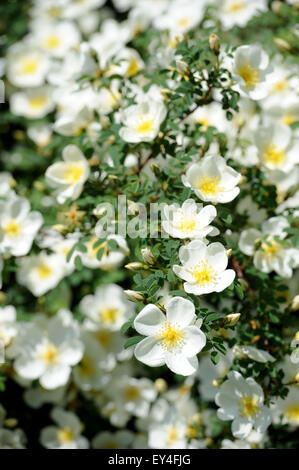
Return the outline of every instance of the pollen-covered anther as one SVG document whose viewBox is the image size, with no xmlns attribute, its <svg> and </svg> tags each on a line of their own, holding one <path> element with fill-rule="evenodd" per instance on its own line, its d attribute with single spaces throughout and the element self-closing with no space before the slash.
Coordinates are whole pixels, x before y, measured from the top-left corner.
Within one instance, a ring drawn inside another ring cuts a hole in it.
<svg viewBox="0 0 299 470">
<path fill-rule="evenodd" d="M 184 343 L 184 332 L 180 329 L 179 325 L 175 323 L 171 324 L 167 321 L 163 324 L 163 325 L 159 334 L 159 336 L 160 342 L 163 348 L 167 350 L 172 350 L 177 349 L 182 347 Z"/>
</svg>

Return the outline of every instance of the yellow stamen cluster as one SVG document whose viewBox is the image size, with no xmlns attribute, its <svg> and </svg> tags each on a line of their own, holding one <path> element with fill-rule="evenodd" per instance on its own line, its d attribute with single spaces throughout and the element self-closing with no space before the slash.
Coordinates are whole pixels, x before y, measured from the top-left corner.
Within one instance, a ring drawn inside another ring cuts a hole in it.
<svg viewBox="0 0 299 470">
<path fill-rule="evenodd" d="M 285 411 L 285 415 L 289 422 L 293 424 L 299 424 L 299 404 L 297 403 L 292 404 L 288 405 Z"/>
<path fill-rule="evenodd" d="M 193 277 L 195 283 L 203 286 L 210 283 L 214 282 L 216 275 L 216 273 L 212 266 L 203 261 L 200 261 L 191 271 L 191 273 Z"/>
<path fill-rule="evenodd" d="M 139 123 L 136 129 L 138 133 L 146 134 L 152 131 L 154 127 L 154 120 L 149 118 L 141 118 Z"/>
<path fill-rule="evenodd" d="M 10 222 L 3 227 L 3 231 L 5 234 L 6 235 L 11 238 L 15 238 L 19 236 L 21 232 L 21 224 L 20 224 L 13 219 Z"/>
<path fill-rule="evenodd" d="M 37 271 L 38 277 L 40 277 L 41 279 L 45 279 L 49 277 L 50 277 L 53 271 L 52 270 L 49 266 L 44 263 L 42 263 L 37 267 Z"/>
<path fill-rule="evenodd" d="M 178 222 L 177 224 L 177 228 L 183 232 L 192 232 L 195 230 L 196 226 L 196 219 L 191 217 L 189 217 L 189 218 L 182 215 L 182 216 Z"/>
<path fill-rule="evenodd" d="M 63 444 L 68 443 L 74 440 L 74 433 L 70 428 L 66 427 L 64 428 L 62 428 L 57 431 L 57 440 L 61 443 Z"/>
<path fill-rule="evenodd" d="M 37 70 L 38 65 L 38 61 L 33 59 L 24 59 L 21 66 L 21 73 L 27 75 L 34 74 Z"/>
<path fill-rule="evenodd" d="M 259 410 L 258 399 L 257 397 L 253 396 L 244 395 L 239 401 L 239 410 L 242 417 L 251 418 L 252 418 L 256 415 Z"/>
<path fill-rule="evenodd" d="M 140 392 L 138 388 L 133 386 L 129 386 L 125 388 L 124 393 L 125 399 L 128 401 L 137 401 L 140 397 Z"/>
<path fill-rule="evenodd" d="M 45 46 L 50 49 L 55 49 L 59 46 L 61 42 L 59 38 L 55 35 L 49 35 L 45 40 Z"/>
<path fill-rule="evenodd" d="M 39 96 L 41 97 L 32 98 L 29 100 L 29 104 L 32 109 L 37 109 L 41 108 L 46 104 L 47 100 L 48 99 L 44 96 Z"/>
<path fill-rule="evenodd" d="M 58 348 L 53 344 L 49 342 L 46 347 L 44 351 L 41 353 L 40 357 L 48 366 L 56 364 L 58 362 L 59 352 Z"/>
<path fill-rule="evenodd" d="M 108 324 L 114 324 L 118 320 L 120 313 L 118 308 L 113 308 L 105 307 L 101 309 L 100 314 L 100 319 L 103 323 Z"/>
<path fill-rule="evenodd" d="M 239 76 L 243 79 L 245 83 L 247 88 L 256 86 L 259 82 L 259 75 L 258 70 L 254 69 L 251 65 L 247 64 L 243 64 L 239 69 L 238 72 Z"/>
<path fill-rule="evenodd" d="M 286 159 L 286 155 L 284 150 L 278 149 L 276 145 L 275 144 L 272 144 L 268 145 L 264 152 L 263 156 L 266 163 L 269 163 L 275 165 L 273 166 L 278 166 L 283 163 Z"/>
<path fill-rule="evenodd" d="M 82 375 L 88 378 L 92 377 L 94 375 L 96 371 L 92 361 L 91 358 L 85 355 L 82 359 L 80 363 L 79 368 L 81 375 Z"/>
<path fill-rule="evenodd" d="M 82 165 L 78 164 L 77 164 L 72 163 L 68 164 L 64 172 L 64 178 L 67 182 L 69 184 L 74 184 L 78 182 L 82 176 L 84 172 Z"/>
<path fill-rule="evenodd" d="M 220 185 L 220 178 L 216 176 L 204 176 L 200 178 L 196 184 L 197 189 L 205 196 L 209 195 L 214 196 L 216 196 L 219 192 L 223 190 L 223 189 Z"/>
<path fill-rule="evenodd" d="M 234 1 L 230 3 L 229 4 L 226 9 L 227 12 L 232 13 L 236 13 L 242 10 L 245 6 L 244 1 Z"/>
<path fill-rule="evenodd" d="M 184 332 L 175 324 L 170 324 L 170 323 L 166 321 L 163 325 L 160 332 L 159 337 L 158 335 L 160 343 L 165 350 L 170 351 L 182 347 L 184 343 Z"/>
</svg>

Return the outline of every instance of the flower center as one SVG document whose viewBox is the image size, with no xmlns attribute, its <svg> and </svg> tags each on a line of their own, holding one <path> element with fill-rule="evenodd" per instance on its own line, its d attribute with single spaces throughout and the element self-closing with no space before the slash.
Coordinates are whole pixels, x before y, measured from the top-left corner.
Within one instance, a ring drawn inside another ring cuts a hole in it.
<svg viewBox="0 0 299 470">
<path fill-rule="evenodd" d="M 33 59 L 25 59 L 22 63 L 21 69 L 21 73 L 26 75 L 33 74 L 37 71 L 38 63 L 38 61 Z"/>
<path fill-rule="evenodd" d="M 208 127 L 211 125 L 210 122 L 210 120 L 206 117 L 201 117 L 203 118 L 199 118 L 197 121 L 197 123 L 201 125 L 201 126 Z"/>
<path fill-rule="evenodd" d="M 282 123 L 289 126 L 290 125 L 297 120 L 296 117 L 296 115 L 291 113 L 287 113 L 282 116 Z"/>
<path fill-rule="evenodd" d="M 160 343 L 164 349 L 172 351 L 174 349 L 182 347 L 182 346 L 184 342 L 184 332 L 175 324 L 170 324 L 167 320 L 162 327 L 159 337 Z"/>
<path fill-rule="evenodd" d="M 135 75 L 139 72 L 140 68 L 135 58 L 131 58 L 129 64 L 127 71 L 126 70 L 126 75 L 129 77 L 131 77 Z"/>
<path fill-rule="evenodd" d="M 243 9 L 244 9 L 245 6 L 243 1 L 233 1 L 228 5 L 227 10 L 230 13 L 236 13 Z"/>
<path fill-rule="evenodd" d="M 14 238 L 19 236 L 21 231 L 21 224 L 18 224 L 13 218 L 3 229 L 4 233 L 10 238 Z"/>
<path fill-rule="evenodd" d="M 68 443 L 74 440 L 74 433 L 70 428 L 66 427 L 65 428 L 59 429 L 57 432 L 57 438 L 60 443 L 65 444 L 63 443 Z"/>
<path fill-rule="evenodd" d="M 178 437 L 179 437 L 177 428 L 175 426 L 171 426 L 169 430 L 168 429 L 167 438 L 167 444 L 170 445 L 175 443 L 178 439 Z"/>
<path fill-rule="evenodd" d="M 286 409 L 285 414 L 289 422 L 296 424 L 299 424 L 299 404 L 295 403 L 294 404 L 290 404 Z"/>
<path fill-rule="evenodd" d="M 278 166 L 286 160 L 286 155 L 284 151 L 285 150 L 280 150 L 273 144 L 269 144 L 264 153 L 264 159 L 266 163 L 270 163 L 274 165 L 274 166 Z"/>
<path fill-rule="evenodd" d="M 180 230 L 184 232 L 192 232 L 195 230 L 196 224 L 196 219 L 194 218 L 190 218 L 182 216 L 178 222 L 177 227 Z"/>
<path fill-rule="evenodd" d="M 139 133 L 146 134 L 152 131 L 154 127 L 154 123 L 153 119 L 145 119 L 141 118 L 141 120 L 137 127 L 137 130 Z"/>
<path fill-rule="evenodd" d="M 29 103 L 30 107 L 34 109 L 38 109 L 43 107 L 46 103 L 48 98 L 40 96 L 42 97 L 32 98 L 29 101 Z"/>
<path fill-rule="evenodd" d="M 267 256 L 271 258 L 276 256 L 282 249 L 282 245 L 278 243 L 271 237 L 270 237 L 265 241 L 268 243 L 262 243 L 261 247 L 264 252 L 265 252 Z"/>
<path fill-rule="evenodd" d="M 71 163 L 67 165 L 67 167 L 64 172 L 64 178 L 68 183 L 69 184 L 74 184 L 78 182 L 82 176 L 83 174 L 83 169 L 81 165 Z"/>
<path fill-rule="evenodd" d="M 178 26 L 183 27 L 187 26 L 189 22 L 189 18 L 188 17 L 185 17 L 181 18 L 178 22 Z"/>
<path fill-rule="evenodd" d="M 289 87 L 288 81 L 286 79 L 282 79 L 284 80 L 279 81 L 274 84 L 272 88 L 272 92 L 278 93 L 282 93 L 288 89 Z"/>
<path fill-rule="evenodd" d="M 102 347 L 106 349 L 109 348 L 109 347 L 111 343 L 112 337 L 109 331 L 105 330 L 101 330 L 96 333 L 96 338 Z"/>
<path fill-rule="evenodd" d="M 124 392 L 125 397 L 127 401 L 137 401 L 140 397 L 140 392 L 137 387 L 131 386 L 127 386 Z"/>
<path fill-rule="evenodd" d="M 46 346 L 45 350 L 44 350 L 40 356 L 41 358 L 48 366 L 56 364 L 58 361 L 59 352 L 57 347 L 53 344 L 49 342 Z"/>
<path fill-rule="evenodd" d="M 259 398 L 246 395 L 240 399 L 239 404 L 239 410 L 242 417 L 251 418 L 255 416 L 259 409 L 258 403 L 258 399 Z"/>
<path fill-rule="evenodd" d="M 254 69 L 251 65 L 247 64 L 243 64 L 239 69 L 238 72 L 239 76 L 243 79 L 245 83 L 247 88 L 252 86 L 256 86 L 259 82 L 259 77 L 258 70 Z"/>
<path fill-rule="evenodd" d="M 38 276 L 42 279 L 45 279 L 51 276 L 52 272 L 52 270 L 47 264 L 43 263 L 37 267 L 37 272 Z"/>
<path fill-rule="evenodd" d="M 197 189 L 205 196 L 206 195 L 210 195 L 215 196 L 223 189 L 220 185 L 220 178 L 216 176 L 205 176 L 201 178 L 200 179 L 196 185 Z"/>
<path fill-rule="evenodd" d="M 92 361 L 89 357 L 85 355 L 82 359 L 79 366 L 80 372 L 83 376 L 90 378 L 91 377 L 95 374 L 95 369 L 93 365 Z"/>
<path fill-rule="evenodd" d="M 55 49 L 59 46 L 61 42 L 59 38 L 55 35 L 49 35 L 45 40 L 45 46 L 50 49 Z"/>
<path fill-rule="evenodd" d="M 205 285 L 214 282 L 216 275 L 216 273 L 212 266 L 207 264 L 208 263 L 200 261 L 191 271 L 191 273 L 193 277 L 196 284 Z"/>
<path fill-rule="evenodd" d="M 116 322 L 119 317 L 119 309 L 115 308 L 104 307 L 100 312 L 100 318 L 103 323 L 108 324 L 112 324 Z"/>
</svg>

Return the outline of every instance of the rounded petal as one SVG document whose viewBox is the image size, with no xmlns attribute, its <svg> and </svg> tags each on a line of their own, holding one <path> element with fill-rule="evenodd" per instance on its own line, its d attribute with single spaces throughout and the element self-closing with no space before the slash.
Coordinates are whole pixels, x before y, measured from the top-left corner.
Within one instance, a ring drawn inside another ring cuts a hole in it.
<svg viewBox="0 0 299 470">
<path fill-rule="evenodd" d="M 157 334 L 161 326 L 166 320 L 166 318 L 159 308 L 152 304 L 149 304 L 141 310 L 137 316 L 134 321 L 134 327 L 138 333 L 142 335 L 149 336 Z"/>
</svg>

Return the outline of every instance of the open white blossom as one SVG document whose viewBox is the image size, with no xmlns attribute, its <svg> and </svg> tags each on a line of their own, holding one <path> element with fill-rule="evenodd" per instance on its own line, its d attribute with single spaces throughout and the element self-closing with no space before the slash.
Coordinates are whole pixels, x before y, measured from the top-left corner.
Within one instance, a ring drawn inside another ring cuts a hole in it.
<svg viewBox="0 0 299 470">
<path fill-rule="evenodd" d="M 293 268 L 297 266 L 299 262 L 299 250 L 288 245 L 286 247 L 283 242 L 287 235 L 285 229 L 289 227 L 287 219 L 282 216 L 277 216 L 269 219 L 262 224 L 261 231 L 251 228 L 243 231 L 239 240 L 239 247 L 242 252 L 249 256 L 253 256 L 253 261 L 257 269 L 263 272 L 268 273 L 275 270 L 281 277 L 288 278 L 292 277 Z M 282 241 L 280 244 L 277 238 Z"/>
<path fill-rule="evenodd" d="M 235 371 L 231 371 L 228 375 L 228 379 L 222 384 L 216 396 L 215 400 L 216 404 L 220 407 L 217 412 L 218 417 L 222 420 L 232 420 L 232 433 L 234 437 L 241 439 L 246 438 L 253 428 L 259 432 L 264 432 L 270 424 L 270 409 L 264 405 L 264 394 L 262 388 L 258 385 L 254 379 L 250 377 L 245 379 L 241 374 Z"/>
<path fill-rule="evenodd" d="M 226 203 L 231 201 L 236 198 L 241 190 L 237 186 L 241 178 L 241 175 L 228 165 L 223 157 L 211 155 L 205 157 L 197 163 L 192 164 L 188 169 L 186 173 L 182 178 L 183 184 L 188 187 L 191 187 L 197 196 L 202 200 L 207 202 L 222 203 Z"/>
<path fill-rule="evenodd" d="M 200 240 L 194 240 L 186 245 L 182 246 L 179 251 L 179 257 L 182 265 L 174 265 L 173 269 L 177 276 L 185 281 L 184 286 L 185 292 L 200 295 L 215 292 L 221 292 L 231 284 L 235 277 L 235 272 L 231 269 L 227 269 L 228 259 L 224 246 L 217 242 L 207 246 Z"/>
<path fill-rule="evenodd" d="M 46 254 L 46 252 L 42 252 L 38 255 L 32 255 L 19 259 L 19 268 L 17 272 L 17 279 L 20 284 L 25 286 L 37 297 L 41 296 L 51 289 L 53 289 L 60 281 L 66 273 L 65 268 L 65 259 L 61 255 L 55 254 Z"/>
<path fill-rule="evenodd" d="M 69 145 L 64 148 L 62 157 L 64 161 L 62 162 L 57 162 L 49 166 L 45 174 L 47 183 L 56 190 L 57 201 L 61 204 L 65 202 L 69 197 L 73 200 L 78 198 L 82 191 L 84 183 L 88 178 L 90 172 L 88 162 L 79 148 L 74 145 Z"/>
<path fill-rule="evenodd" d="M 263 99 L 267 95 L 268 89 L 266 85 L 267 74 L 272 70 L 269 67 L 269 58 L 260 45 L 245 45 L 237 48 L 234 59 L 233 72 L 234 77 L 238 85 L 238 89 L 242 94 L 243 96 L 247 96 L 254 100 L 258 100 Z"/>
<path fill-rule="evenodd" d="M 44 83 L 46 75 L 49 69 L 49 62 L 47 57 L 37 46 L 24 43 L 17 43 L 10 47 L 7 59 L 7 76 L 12 84 L 18 87 L 35 87 L 40 86 Z"/>
<path fill-rule="evenodd" d="M 166 220 L 162 220 L 162 227 L 165 232 L 176 238 L 199 238 L 205 241 L 207 235 L 212 236 L 217 235 L 219 232 L 217 228 L 210 225 L 210 224 L 217 214 L 216 208 L 214 206 L 210 205 L 203 207 L 203 204 L 198 204 L 192 199 L 187 199 L 180 208 L 178 204 L 166 205 L 165 204 L 163 212 Z"/>
<path fill-rule="evenodd" d="M 189 301 L 180 297 L 174 297 L 167 303 L 165 316 L 159 308 L 152 304 L 148 305 L 139 313 L 134 321 L 134 327 L 139 334 L 148 336 L 135 346 L 135 357 L 140 361 L 152 367 L 156 367 L 165 364 L 175 373 L 183 375 L 190 375 L 196 371 L 198 363 L 196 356 L 201 350 L 205 346 L 206 338 L 204 334 L 200 329 L 201 322 L 196 320 L 195 309 L 194 305 Z"/>
<path fill-rule="evenodd" d="M 113 330 L 119 330 L 123 323 L 133 316 L 135 309 L 135 304 L 126 298 L 121 287 L 115 284 L 109 284 L 98 287 L 94 295 L 84 296 L 80 303 L 80 309 L 86 317 L 87 321 L 94 325 L 95 324 Z"/>
<path fill-rule="evenodd" d="M 132 143 L 149 142 L 155 139 L 160 129 L 160 126 L 166 116 L 166 110 L 165 105 L 159 102 L 151 101 L 149 102 L 145 102 L 135 105 L 130 106 L 123 111 L 122 118 L 123 127 L 119 130 L 120 137 L 124 140 Z"/>
<path fill-rule="evenodd" d="M 30 204 L 27 198 L 13 197 L 7 201 L 0 201 L 0 253 L 7 252 L 15 256 L 23 256 L 27 254 L 31 248 L 34 239 L 43 222 L 43 217 L 39 212 L 35 211 L 30 212 Z"/>
<path fill-rule="evenodd" d="M 82 427 L 81 423 L 76 414 L 68 411 L 64 411 L 63 409 L 56 407 L 51 411 L 51 416 L 56 425 L 47 426 L 47 427 L 41 430 L 40 441 L 43 447 L 50 449 L 87 449 L 89 445 L 88 439 L 81 435 Z"/>
<path fill-rule="evenodd" d="M 66 384 L 71 374 L 71 367 L 78 363 L 82 357 L 83 353 L 83 346 L 79 338 L 79 328 L 77 322 L 72 318 L 72 314 L 66 310 L 61 310 L 51 319 L 47 319 L 40 316 L 29 327 L 25 329 L 23 334 L 19 336 L 16 344 L 12 344 L 13 354 L 16 358 L 14 362 L 14 369 L 21 378 L 28 380 L 32 380 L 39 379 L 41 385 L 46 389 L 51 390 Z"/>
</svg>

